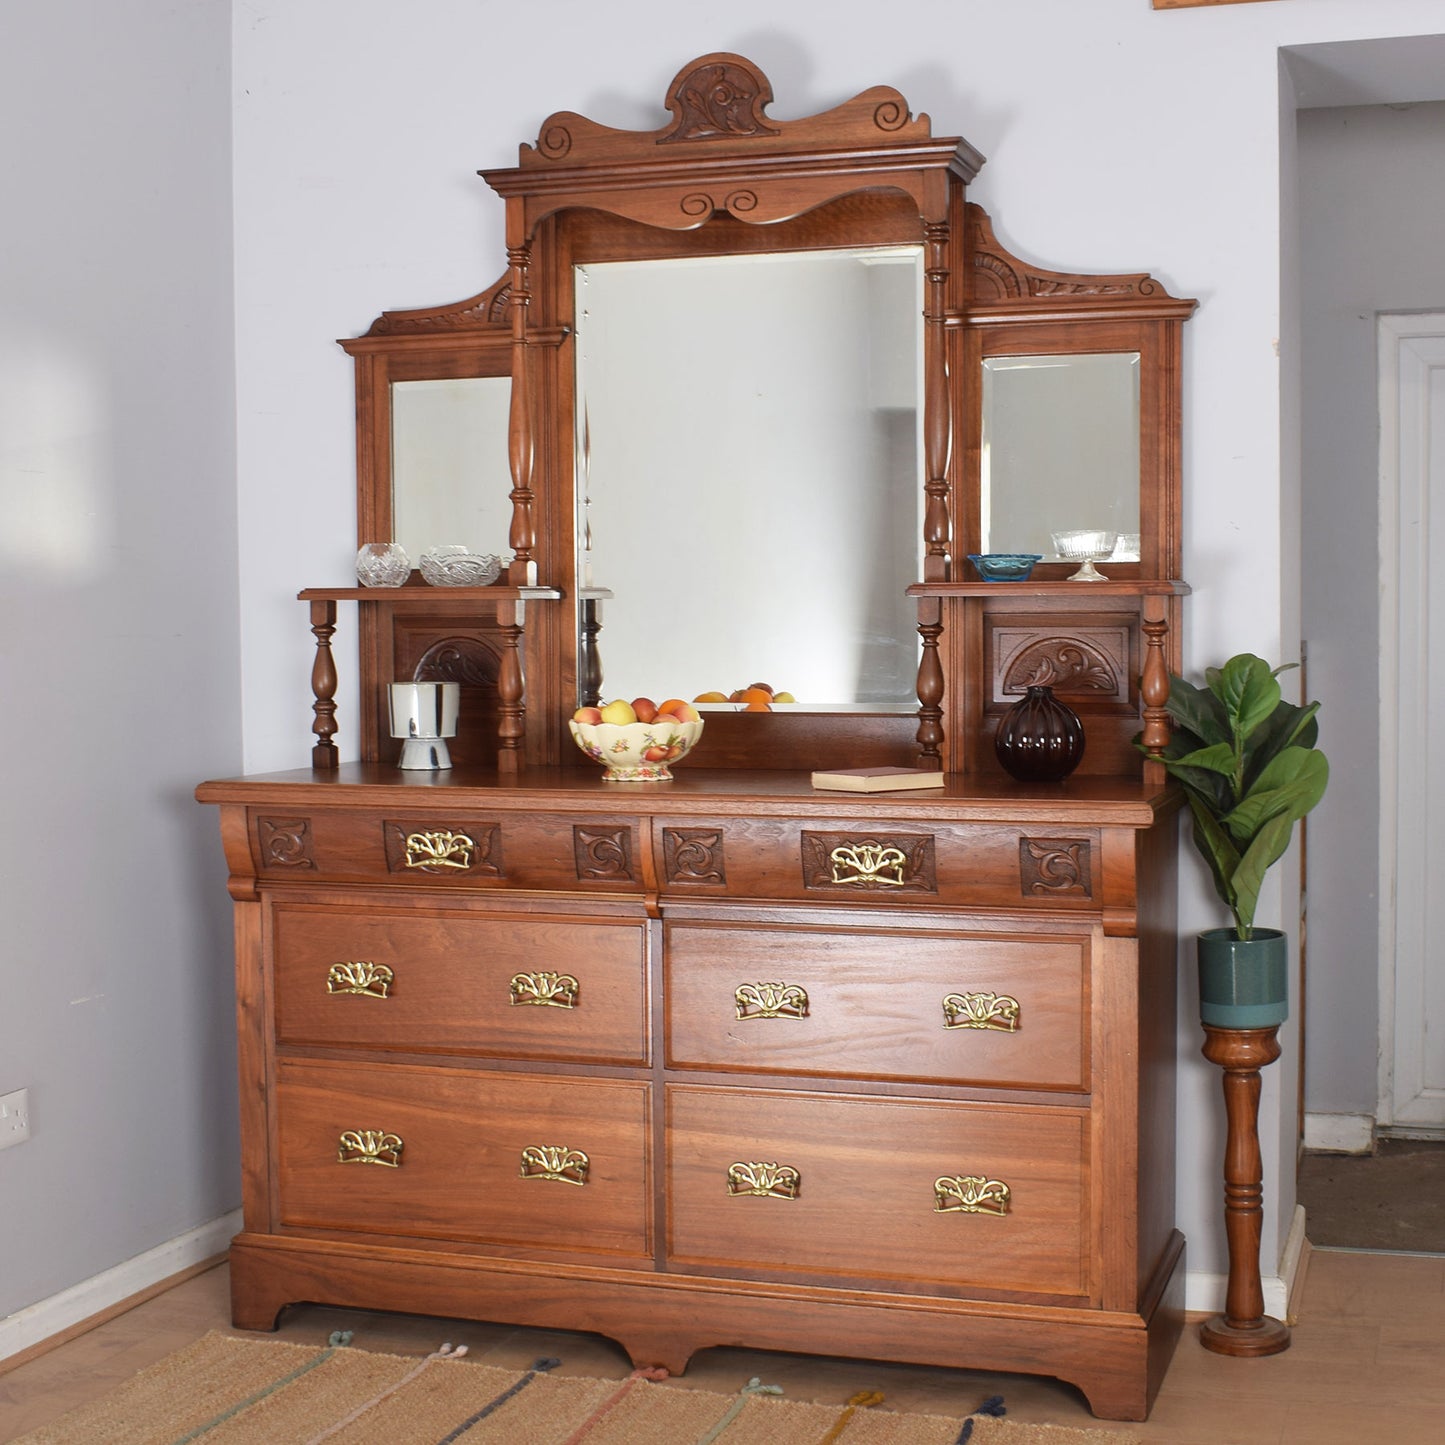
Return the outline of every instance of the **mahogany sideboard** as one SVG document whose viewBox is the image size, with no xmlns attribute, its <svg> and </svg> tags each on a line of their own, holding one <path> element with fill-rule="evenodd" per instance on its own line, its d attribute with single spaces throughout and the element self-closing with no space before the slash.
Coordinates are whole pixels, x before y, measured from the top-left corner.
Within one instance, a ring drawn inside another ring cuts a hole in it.
<svg viewBox="0 0 1445 1445">
<path fill-rule="evenodd" d="M 878 797 L 814 791 L 805 776 L 680 768 L 672 784 L 626 788 L 577 771 L 438 775 L 422 787 L 383 765 L 205 783 L 199 799 L 219 805 L 236 913 L 246 1221 L 230 1255 L 237 1326 L 270 1329 L 286 1303 L 310 1301 L 599 1331 L 619 1340 L 637 1362 L 681 1372 L 695 1349 L 725 1344 L 1053 1374 L 1077 1384 L 1101 1416 L 1143 1419 L 1181 1327 L 1183 1238 L 1173 1229 L 1174 798 L 1145 783 L 1083 779 L 1065 789 L 969 784 Z"/>
</svg>

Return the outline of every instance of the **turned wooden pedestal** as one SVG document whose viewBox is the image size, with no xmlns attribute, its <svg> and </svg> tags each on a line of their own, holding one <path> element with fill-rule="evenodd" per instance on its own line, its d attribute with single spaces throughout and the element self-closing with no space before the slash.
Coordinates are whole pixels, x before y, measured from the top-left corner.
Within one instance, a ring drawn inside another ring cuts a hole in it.
<svg viewBox="0 0 1445 1445">
<path fill-rule="evenodd" d="M 1211 1351 L 1234 1356 L 1260 1356 L 1281 1352 L 1290 1346 L 1289 1326 L 1264 1314 L 1259 1261 L 1262 1219 L 1262 1165 L 1258 1134 L 1258 1112 L 1261 1088 L 1260 1069 L 1280 1056 L 1276 1026 L 1257 1029 L 1229 1029 L 1205 1025 L 1204 1057 L 1222 1068 L 1227 1120 L 1224 1178 L 1229 1268 L 1225 1311 L 1201 1325 L 1200 1342 Z"/>
</svg>

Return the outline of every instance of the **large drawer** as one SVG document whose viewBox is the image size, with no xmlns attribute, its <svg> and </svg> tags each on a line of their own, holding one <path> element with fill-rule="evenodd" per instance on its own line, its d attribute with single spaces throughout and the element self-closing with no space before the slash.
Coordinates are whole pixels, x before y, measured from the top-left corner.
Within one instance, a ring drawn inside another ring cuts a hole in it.
<svg viewBox="0 0 1445 1445">
<path fill-rule="evenodd" d="M 648 1054 L 644 923 L 639 920 L 388 908 L 276 901 L 269 907 L 278 1041 L 284 1045 L 306 1044 L 597 1062 L 644 1063 Z"/>
<path fill-rule="evenodd" d="M 284 1226 L 498 1244 L 572 1253 L 650 1255 L 650 1087 L 642 1081 L 556 1078 L 376 1064 L 345 1064 L 293 1059 L 279 1063 L 276 1108 L 279 1223 Z"/>
<path fill-rule="evenodd" d="M 838 1277 L 945 1292 L 978 1289 L 1078 1298 L 1089 1296 L 1087 1114 L 1081 1110 L 983 1105 L 675 1085 L 668 1089 L 667 1253 L 675 1266 L 752 1270 L 774 1277 Z"/>
<path fill-rule="evenodd" d="M 1088 1030 L 1093 933 L 1086 927 L 1014 933 L 864 929 L 670 922 L 665 929 L 667 1060 L 670 1067 L 962 1083 L 1076 1091 L 1089 1089 Z"/>
</svg>

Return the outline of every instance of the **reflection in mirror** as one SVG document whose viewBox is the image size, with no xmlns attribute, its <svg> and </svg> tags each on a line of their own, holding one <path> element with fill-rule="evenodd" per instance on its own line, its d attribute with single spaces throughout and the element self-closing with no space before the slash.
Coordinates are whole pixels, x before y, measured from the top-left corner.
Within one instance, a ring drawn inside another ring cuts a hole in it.
<svg viewBox="0 0 1445 1445">
<path fill-rule="evenodd" d="M 1054 556 L 1051 533 L 1087 529 L 1119 533 L 1114 560 L 1139 560 L 1139 516 L 1140 358 L 1138 352 L 987 357 L 983 360 L 981 491 L 982 551 L 1039 553 L 1047 560 Z"/>
<path fill-rule="evenodd" d="M 604 696 L 725 694 L 757 681 L 793 694 L 808 711 L 853 706 L 908 711 L 916 707 L 917 621 L 904 589 L 920 575 L 922 247 L 902 246 L 820 252 L 596 263 L 576 267 L 579 576 L 583 585 L 610 588 L 601 637 Z"/>
<path fill-rule="evenodd" d="M 404 547 L 415 569 L 426 548 L 459 542 L 473 551 L 494 553 L 506 560 L 511 519 L 508 425 L 510 377 L 468 377 L 394 382 L 391 387 L 393 538 Z"/>
</svg>

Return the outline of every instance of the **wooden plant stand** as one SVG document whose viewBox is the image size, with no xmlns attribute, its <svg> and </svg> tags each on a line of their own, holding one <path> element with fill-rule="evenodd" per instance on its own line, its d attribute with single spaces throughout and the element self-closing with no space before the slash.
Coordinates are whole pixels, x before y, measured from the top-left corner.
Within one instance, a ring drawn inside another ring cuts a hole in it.
<svg viewBox="0 0 1445 1445">
<path fill-rule="evenodd" d="M 1222 1069 L 1227 1121 L 1225 1161 L 1225 1217 L 1229 1262 L 1225 1311 L 1202 1324 L 1199 1338 L 1206 1349 L 1226 1355 L 1248 1357 L 1276 1354 L 1288 1348 L 1292 1337 L 1288 1325 L 1264 1314 L 1259 1261 L 1262 1219 L 1262 1164 L 1258 1133 L 1258 1112 L 1261 1088 L 1260 1069 L 1280 1057 L 1276 1026 L 1256 1029 L 1217 1028 L 1206 1024 L 1203 1055 Z"/>
</svg>

